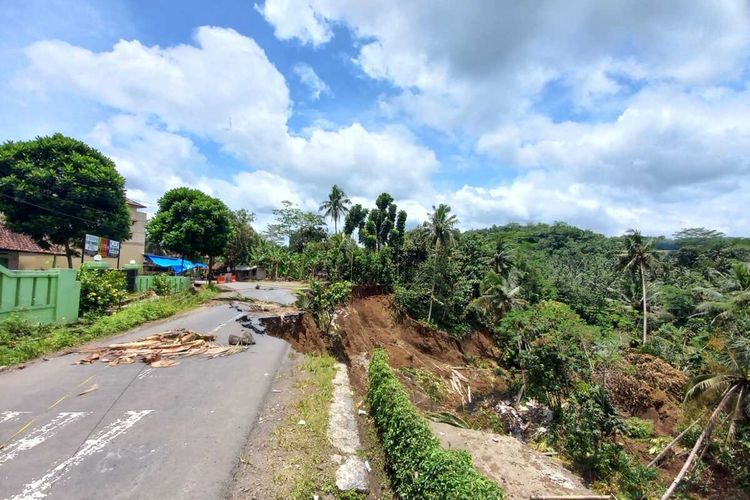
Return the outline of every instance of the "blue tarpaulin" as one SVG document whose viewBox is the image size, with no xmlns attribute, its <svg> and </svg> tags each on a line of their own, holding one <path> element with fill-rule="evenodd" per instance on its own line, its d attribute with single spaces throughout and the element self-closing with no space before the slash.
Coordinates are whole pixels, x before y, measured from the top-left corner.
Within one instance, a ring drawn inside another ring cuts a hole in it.
<svg viewBox="0 0 750 500">
<path fill-rule="evenodd" d="M 172 257 L 148 254 L 144 254 L 147 259 L 156 266 L 171 269 L 176 274 L 180 274 L 184 272 L 189 271 L 195 268 L 207 268 L 207 265 L 200 263 L 195 263 L 190 260 Z"/>
</svg>

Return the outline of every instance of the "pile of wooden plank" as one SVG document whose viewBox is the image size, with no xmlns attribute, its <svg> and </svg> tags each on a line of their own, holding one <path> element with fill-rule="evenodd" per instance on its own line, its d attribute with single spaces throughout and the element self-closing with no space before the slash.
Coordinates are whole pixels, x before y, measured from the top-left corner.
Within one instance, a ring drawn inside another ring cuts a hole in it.
<svg viewBox="0 0 750 500">
<path fill-rule="evenodd" d="M 194 356 L 200 356 L 210 358 L 229 355 L 246 350 L 247 346 L 239 345 L 222 345 L 215 342 L 215 335 L 207 335 L 183 329 L 177 329 L 163 332 L 142 338 L 137 341 L 83 349 L 77 352 L 88 354 L 85 358 L 80 360 L 75 364 L 91 364 L 97 362 L 107 363 L 110 367 L 122 364 L 131 364 L 137 361 L 144 362 L 155 368 L 163 368 L 177 365 L 179 358 Z"/>
</svg>

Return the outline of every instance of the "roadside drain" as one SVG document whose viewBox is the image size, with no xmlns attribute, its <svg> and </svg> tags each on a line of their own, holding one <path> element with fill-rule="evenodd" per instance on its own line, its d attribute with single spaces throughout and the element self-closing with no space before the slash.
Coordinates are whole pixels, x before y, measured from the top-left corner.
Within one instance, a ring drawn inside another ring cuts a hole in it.
<svg viewBox="0 0 750 500">
<path fill-rule="evenodd" d="M 332 460 L 338 464 L 336 475 L 336 483 L 339 490 L 344 491 L 356 490 L 365 492 L 369 490 L 368 475 L 368 464 L 361 458 L 357 454 L 362 448 L 359 436 L 352 391 L 350 384 L 346 365 L 337 362 L 336 367 L 337 372 L 333 380 L 333 401 L 331 405 L 328 432 L 328 440 L 339 453 L 332 456 Z"/>
</svg>

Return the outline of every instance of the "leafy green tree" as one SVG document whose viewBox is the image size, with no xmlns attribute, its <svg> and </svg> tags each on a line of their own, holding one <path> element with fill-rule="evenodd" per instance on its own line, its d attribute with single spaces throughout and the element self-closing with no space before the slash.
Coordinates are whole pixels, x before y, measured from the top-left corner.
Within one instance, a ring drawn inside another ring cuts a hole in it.
<svg viewBox="0 0 750 500">
<path fill-rule="evenodd" d="M 594 347 L 600 339 L 600 333 L 598 328 L 588 325 L 568 306 L 562 303 L 550 301 L 544 301 L 525 308 L 512 311 L 502 319 L 496 332 L 498 342 L 504 350 L 504 357 L 509 366 L 520 371 L 524 379 L 522 384 L 528 388 L 528 394 L 555 408 L 559 414 L 564 400 L 570 393 L 577 381 L 587 379 L 594 368 L 595 363 L 592 354 Z M 525 390 L 523 386 L 519 392 L 519 401 Z"/>
<path fill-rule="evenodd" d="M 200 190 L 181 187 L 166 192 L 159 200 L 157 214 L 148 222 L 147 229 L 153 239 L 163 248 L 185 258 L 196 258 L 207 256 L 209 260 L 209 280 L 213 269 L 213 262 L 215 257 L 223 254 L 232 229 L 232 224 L 229 210 L 223 202 L 204 193 Z"/>
<path fill-rule="evenodd" d="M 403 222 L 402 227 L 405 228 L 406 217 L 406 213 L 402 211 L 404 215 L 398 214 L 397 206 L 393 201 L 393 197 L 387 193 L 381 193 L 376 200 L 376 208 L 366 211 L 359 209 L 345 229 L 349 229 L 354 226 L 354 222 L 358 222 L 359 234 L 360 243 L 373 250 L 379 250 L 385 246 L 394 242 L 394 238 L 397 243 L 399 237 L 403 238 L 403 230 L 399 236 L 398 219 L 403 218 Z M 366 214 L 366 220 L 361 219 Z"/>
<path fill-rule="evenodd" d="M 299 242 L 316 241 L 318 239 L 309 239 L 311 235 L 326 235 L 324 218 L 320 215 L 308 211 L 304 211 L 289 201 L 284 200 L 281 208 L 272 210 L 277 220 L 273 223 L 267 225 L 266 237 L 270 240 L 278 244 L 288 243 L 296 234 Z"/>
<path fill-rule="evenodd" d="M 263 239 L 259 239 L 258 244 L 251 249 L 251 263 L 264 266 L 270 269 L 271 279 L 277 279 L 279 275 L 279 270 L 282 263 L 286 260 L 287 256 L 284 248 L 274 242 Z"/>
<path fill-rule="evenodd" d="M 647 271 L 655 265 L 655 256 L 652 247 L 652 241 L 644 239 L 639 231 L 630 229 L 626 234 L 624 239 L 625 247 L 625 251 L 619 254 L 619 268 L 630 273 L 638 272 L 642 289 L 643 329 L 642 342 L 645 344 L 647 340 L 648 324 L 647 283 Z"/>
<path fill-rule="evenodd" d="M 363 208 L 361 204 L 354 204 L 347 213 L 345 218 L 344 235 L 351 236 L 355 230 L 364 231 L 365 224 L 369 211 Z"/>
<path fill-rule="evenodd" d="M 330 217 L 334 224 L 334 233 L 338 235 L 338 231 L 337 227 L 339 219 L 349 211 L 349 206 L 351 202 L 342 189 L 335 184 L 332 188 L 327 200 L 320 205 L 320 211 L 324 211 L 324 217 Z"/>
<path fill-rule="evenodd" d="M 74 247 L 81 248 L 86 233 L 121 241 L 130 237 L 130 216 L 125 197 L 125 180 L 119 175 L 113 161 L 82 142 L 59 134 L 29 141 L 7 142 L 0 146 L 0 210 L 4 215 L 6 224 L 11 230 L 28 235 L 45 249 L 54 244 L 64 246 L 69 268 L 73 266 Z"/>
<path fill-rule="evenodd" d="M 224 252 L 225 263 L 232 268 L 239 265 L 245 265 L 249 264 L 252 253 L 253 246 L 257 244 L 259 237 L 251 225 L 255 218 L 255 214 L 244 209 L 230 212 L 231 232 L 226 244 Z"/>
<path fill-rule="evenodd" d="M 731 417 L 728 433 L 728 440 L 734 440 L 738 423 L 750 416 L 750 339 L 746 336 L 738 336 L 727 340 L 719 361 L 713 372 L 700 378 L 686 393 L 686 400 L 692 400 L 701 397 L 710 401 L 718 401 L 701 434 L 695 443 L 682 468 L 662 497 L 662 500 L 669 499 L 704 445 L 708 446 L 714 429 L 725 408 L 730 407 Z"/>
<path fill-rule="evenodd" d="M 434 213 L 430 214 L 427 223 L 425 221 L 426 235 L 429 246 L 432 250 L 433 268 L 433 274 L 432 285 L 430 295 L 430 304 L 427 319 L 428 323 L 431 321 L 439 261 L 444 258 L 447 250 L 453 246 L 458 231 L 456 227 L 458 223 L 457 217 L 450 214 L 451 208 L 445 204 L 441 204 L 436 208 L 433 206 Z"/>
</svg>

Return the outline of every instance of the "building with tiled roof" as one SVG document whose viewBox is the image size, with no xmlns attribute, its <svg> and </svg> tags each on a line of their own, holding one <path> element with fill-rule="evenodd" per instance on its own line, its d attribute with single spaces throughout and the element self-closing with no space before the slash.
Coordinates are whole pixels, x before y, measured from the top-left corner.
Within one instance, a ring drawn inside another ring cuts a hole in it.
<svg viewBox="0 0 750 500">
<path fill-rule="evenodd" d="M 0 265 L 10 269 L 28 270 L 47 269 L 58 267 L 68 267 L 64 249 L 54 244 L 48 249 L 41 247 L 29 236 L 11 231 L 2 222 L 2 217 L 0 213 Z M 131 239 L 121 242 L 119 264 L 126 264 L 134 260 L 138 265 L 143 265 L 143 255 L 145 251 L 145 235 L 146 213 L 141 211 L 145 206 L 128 198 L 127 202 L 131 217 Z M 118 259 L 105 259 L 114 267 L 118 264 Z M 75 258 L 73 267 L 79 267 L 81 262 L 80 258 Z M 93 260 L 90 256 L 85 260 Z"/>
<path fill-rule="evenodd" d="M 9 229 L 0 221 L 0 264 L 11 269 L 43 269 L 67 265 L 65 264 L 65 252 L 61 247 L 54 245 L 50 248 L 46 249 L 37 244 L 33 239 L 26 235 L 14 232 Z"/>
</svg>

